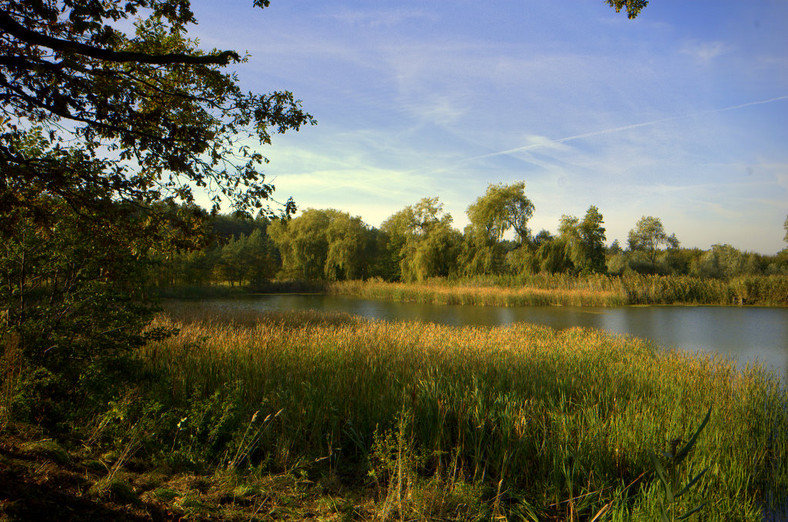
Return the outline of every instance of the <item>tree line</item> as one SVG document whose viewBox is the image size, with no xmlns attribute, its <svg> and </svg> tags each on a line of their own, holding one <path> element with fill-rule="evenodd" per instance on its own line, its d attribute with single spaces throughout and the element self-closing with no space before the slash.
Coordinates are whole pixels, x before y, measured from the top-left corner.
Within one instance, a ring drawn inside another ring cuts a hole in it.
<svg viewBox="0 0 788 522">
<path fill-rule="evenodd" d="M 484 276 L 559 273 L 581 276 L 592 274 L 624 275 L 629 273 L 679 275 L 726 279 L 742 275 L 788 274 L 788 249 L 774 256 L 743 252 L 729 245 L 714 245 L 710 249 L 682 248 L 675 234 L 666 231 L 659 217 L 643 216 L 630 230 L 625 247 L 616 240 L 607 246 L 603 215 L 596 206 L 590 206 L 583 217 L 563 215 L 555 233 L 543 229 L 534 235 L 527 224 L 536 209 L 525 193 L 525 183 L 493 184 L 466 210 L 470 223 L 461 231 L 453 227 L 453 219 L 436 197 L 426 197 L 388 217 L 378 228 L 365 224 L 361 218 L 337 209 L 307 209 L 297 217 L 273 219 L 262 216 L 254 220 L 220 214 L 209 220 L 209 232 L 214 242 L 201 250 L 173 250 L 159 253 L 155 260 L 154 283 L 159 286 L 204 285 L 214 283 L 259 287 L 272 280 L 333 281 L 379 278 L 388 281 L 417 282 L 439 277 L 454 279 Z M 513 239 L 503 238 L 511 230 Z"/>
</svg>

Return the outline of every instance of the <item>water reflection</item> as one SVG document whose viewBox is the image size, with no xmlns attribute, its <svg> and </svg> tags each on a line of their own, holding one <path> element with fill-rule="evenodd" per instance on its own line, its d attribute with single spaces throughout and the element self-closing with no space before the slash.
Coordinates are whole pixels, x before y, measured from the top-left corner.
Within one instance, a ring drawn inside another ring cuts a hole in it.
<svg viewBox="0 0 788 522">
<path fill-rule="evenodd" d="M 333 296 L 311 295 L 271 295 L 229 300 L 210 300 L 212 306 L 260 310 L 298 310 L 311 309 L 343 312 L 374 319 L 416 321 L 426 321 L 453 326 L 470 325 L 503 325 L 518 322 L 527 322 L 546 325 L 559 329 L 577 326 L 594 327 L 614 333 L 628 334 L 652 340 L 664 347 L 673 347 L 691 351 L 717 353 L 735 360 L 740 364 L 762 362 L 775 371 L 788 383 L 788 308 L 757 308 L 690 306 L 670 307 L 666 306 L 607 308 L 547 307 L 479 307 L 455 305 L 437 305 L 369 300 Z"/>
</svg>

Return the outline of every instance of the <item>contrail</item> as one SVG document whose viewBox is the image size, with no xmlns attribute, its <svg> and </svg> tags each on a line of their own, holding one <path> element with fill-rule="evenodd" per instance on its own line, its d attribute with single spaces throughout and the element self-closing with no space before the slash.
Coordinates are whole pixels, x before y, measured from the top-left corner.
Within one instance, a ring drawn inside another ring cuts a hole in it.
<svg viewBox="0 0 788 522">
<path fill-rule="evenodd" d="M 788 95 L 785 95 L 764 100 L 754 101 L 732 106 L 671 117 L 606 129 L 546 141 L 549 143 L 563 143 L 580 139 L 613 133 L 643 127 L 655 125 L 661 123 L 685 119 L 705 115 L 729 111 L 788 99 Z M 537 143 L 511 149 L 490 153 L 469 158 L 464 161 L 470 161 L 503 155 L 507 155 L 518 152 L 536 149 L 542 147 L 545 143 Z"/>
</svg>

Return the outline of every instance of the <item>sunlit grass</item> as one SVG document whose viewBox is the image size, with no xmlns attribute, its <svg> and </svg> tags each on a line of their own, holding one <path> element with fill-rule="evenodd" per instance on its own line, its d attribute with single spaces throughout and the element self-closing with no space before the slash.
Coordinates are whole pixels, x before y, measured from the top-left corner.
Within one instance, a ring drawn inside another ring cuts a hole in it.
<svg viewBox="0 0 788 522">
<path fill-rule="evenodd" d="M 254 436 L 260 437 L 248 460 L 283 470 L 318 462 L 336 471 L 395 459 L 412 471 L 411 502 L 437 483 L 469 488 L 481 495 L 490 514 L 587 519 L 604 508 L 607 518 L 656 517 L 660 491 L 652 475 L 648 451 L 667 449 L 670 440 L 690 435 L 710 406 L 713 415 L 689 460 L 695 470 L 710 467 L 701 484 L 680 500 L 688 506 L 707 500 L 712 519 L 760 519 L 761 501 L 768 497 L 785 498 L 788 486 L 788 396 L 771 375 L 758 366 L 737 371 L 732 363 L 721 358 L 659 351 L 645 341 L 579 328 L 558 332 L 546 327 L 524 324 L 493 328 L 479 327 L 454 328 L 430 324 L 363 321 L 339 314 L 253 314 L 217 316 L 195 307 L 175 309 L 161 324 L 177 320 L 182 330 L 177 337 L 149 344 L 141 355 L 150 369 L 163 376 L 160 394 L 167 403 L 180 404 L 221 393 L 233 395 L 239 432 L 247 431 L 253 412 L 266 419 Z"/>
<path fill-rule="evenodd" d="M 584 284 L 577 280 L 577 284 L 553 284 L 560 280 L 556 278 L 550 282 L 540 281 L 538 286 L 503 286 L 485 281 L 472 282 L 468 281 L 449 283 L 439 280 L 435 280 L 428 283 L 390 283 L 379 281 L 353 281 L 332 283 L 328 288 L 331 293 L 375 299 L 389 299 L 399 301 L 424 303 L 493 306 L 546 306 L 553 305 L 576 306 L 616 306 L 626 304 L 625 294 L 619 285 L 602 285 Z"/>
</svg>

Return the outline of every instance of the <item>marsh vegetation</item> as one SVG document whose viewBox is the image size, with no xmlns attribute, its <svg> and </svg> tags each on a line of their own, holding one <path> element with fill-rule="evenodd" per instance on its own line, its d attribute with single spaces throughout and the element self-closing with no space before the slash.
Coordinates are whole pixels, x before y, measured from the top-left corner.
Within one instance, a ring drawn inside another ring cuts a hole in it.
<svg viewBox="0 0 788 522">
<path fill-rule="evenodd" d="M 135 355 L 141 374 L 133 389 L 97 422 L 95 442 L 114 446 L 116 454 L 133 445 L 133 458 L 170 473 L 196 472 L 210 481 L 230 470 L 251 487 L 287 473 L 327 487 L 325 495 L 341 494 L 341 505 L 363 517 L 481 519 L 498 516 L 532 519 L 654 519 L 665 499 L 648 451 L 658 452 L 687 441 L 709 409 L 713 412 L 684 467 L 676 471 L 686 483 L 693 470 L 708 469 L 697 486 L 677 500 L 673 510 L 680 514 L 703 502 L 708 519 L 760 520 L 770 501 L 776 510 L 788 491 L 788 394 L 765 370 L 756 366 L 738 370 L 722 358 L 661 351 L 641 340 L 584 329 L 555 330 L 533 325 L 452 328 L 433 324 L 368 321 L 341 314 L 297 313 L 274 314 L 232 313 L 223 316 L 194 304 L 177 306 L 156 320 L 155 326 L 180 329 L 177 336 L 149 343 Z M 340 516 L 341 512 L 325 508 L 324 515 Z M 186 494 L 173 490 L 174 501 Z"/>
</svg>

